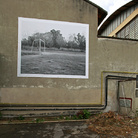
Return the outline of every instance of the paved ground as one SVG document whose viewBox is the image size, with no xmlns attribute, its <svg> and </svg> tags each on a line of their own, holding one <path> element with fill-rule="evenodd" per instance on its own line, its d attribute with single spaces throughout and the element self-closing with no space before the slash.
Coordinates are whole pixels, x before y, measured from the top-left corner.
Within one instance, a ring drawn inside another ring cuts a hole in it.
<svg viewBox="0 0 138 138">
<path fill-rule="evenodd" d="M 88 127 L 86 123 L 87 122 L 79 122 L 75 121 L 77 122 L 53 122 L 28 124 L 14 124 L 0 125 L 0 138 L 102 138 L 102 137 L 98 135 L 93 133 L 89 130 L 88 131 Z M 105 138 L 104 135 L 103 137 Z"/>
</svg>

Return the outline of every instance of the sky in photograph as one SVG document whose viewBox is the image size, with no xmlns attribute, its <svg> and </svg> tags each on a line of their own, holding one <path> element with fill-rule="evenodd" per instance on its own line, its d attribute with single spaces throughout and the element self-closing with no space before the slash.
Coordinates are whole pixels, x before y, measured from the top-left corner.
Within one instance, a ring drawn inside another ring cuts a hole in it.
<svg viewBox="0 0 138 138">
<path fill-rule="evenodd" d="M 126 4 L 127 3 L 131 1 L 132 0 L 89 0 L 99 6 L 108 12 L 107 18 L 108 16 L 109 18 L 109 14 L 110 15 L 119 8 Z"/>
<path fill-rule="evenodd" d="M 65 39 L 68 40 L 70 36 L 74 34 L 75 35 L 77 35 L 79 32 L 81 35 L 85 35 L 83 36 L 88 37 L 88 35 L 89 25 L 87 24 L 76 23 L 68 22 L 57 21 L 47 20 L 39 19 L 29 18 L 25 18 L 19 17 L 19 35 L 20 39 L 26 38 L 27 40 L 28 36 L 31 36 L 36 33 L 44 33 L 49 32 L 53 29 L 58 30 L 60 30 L 60 32 Z"/>
</svg>

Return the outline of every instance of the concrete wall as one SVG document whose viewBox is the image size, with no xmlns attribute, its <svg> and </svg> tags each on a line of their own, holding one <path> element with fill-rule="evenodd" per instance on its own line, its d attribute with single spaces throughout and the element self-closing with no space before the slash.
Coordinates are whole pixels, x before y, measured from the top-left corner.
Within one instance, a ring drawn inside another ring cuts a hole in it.
<svg viewBox="0 0 138 138">
<path fill-rule="evenodd" d="M 104 75 L 103 76 L 109 75 L 113 75 L 131 77 L 136 77 L 136 76 L 138 73 L 138 64 L 137 60 L 138 56 L 137 54 L 138 50 L 137 48 L 138 46 L 138 42 L 136 41 L 123 40 L 115 39 L 103 38 L 99 38 L 98 41 L 97 51 L 96 60 L 99 64 L 95 65 L 95 66 L 99 72 L 104 71 L 103 73 Z M 107 110 L 117 110 L 118 105 L 117 100 L 117 81 L 113 80 L 110 80 L 109 82 L 109 86 L 108 103 Z M 125 97 L 128 98 L 133 98 L 133 103 L 132 103 L 136 110 L 137 107 L 138 109 L 137 103 L 138 99 L 137 98 L 133 96 L 135 92 L 135 89 L 136 85 L 134 85 L 135 81 L 125 82 Z M 97 76 L 99 75 L 98 73 Z M 120 92 L 121 94 L 121 89 Z"/>
<path fill-rule="evenodd" d="M 58 0 L 58 2 L 55 0 L 1 0 L 0 9 L 0 43 L 1 41 L 0 48 L 0 103 L 17 104 L 64 104 L 77 104 L 89 104 L 93 105 L 98 104 L 104 104 L 104 86 L 101 94 L 101 71 L 109 71 L 111 72 L 103 72 L 103 78 L 109 74 L 115 74 L 122 75 L 122 73 L 115 73 L 111 71 L 125 72 L 138 72 L 138 65 L 137 61 L 138 57 L 138 45 L 137 41 L 129 41 L 100 38 L 97 38 L 97 9 L 93 6 L 82 0 Z M 22 17 L 53 20 L 73 22 L 80 23 L 84 23 L 89 24 L 89 79 L 83 79 L 49 78 L 17 78 L 17 68 L 18 34 L 18 17 Z M 116 86 L 112 81 L 109 89 L 108 104 L 107 110 L 116 110 L 117 104 L 113 104 L 116 102 Z M 123 75 L 129 76 L 134 74 L 124 73 Z"/>
<path fill-rule="evenodd" d="M 59 0 L 58 2 L 55 0 L 23 0 L 12 0 L 14 1 L 6 0 L 2 0 L 0 7 L 1 12 L 0 21 L 0 37 L 1 41 L 0 50 L 1 48 L 0 57 L 1 69 L 0 73 L 0 77 L 1 77 L 0 81 L 1 91 L 0 89 L 1 97 L 1 103 L 19 103 L 26 104 L 24 103 L 33 104 L 33 103 L 40 104 L 40 103 L 47 104 L 64 104 L 62 103 L 74 104 L 78 103 L 79 104 L 85 103 L 86 104 L 100 104 L 100 91 L 94 87 L 98 87 L 92 84 L 95 80 L 93 76 L 95 73 L 91 72 L 92 64 L 92 60 L 94 56 L 94 50 L 97 44 L 96 38 L 97 32 L 97 9 L 88 3 L 82 0 Z M 89 45 L 89 52 L 91 53 L 89 57 L 90 65 L 90 75 L 89 79 L 62 79 L 57 78 L 53 79 L 49 78 L 17 78 L 17 62 L 18 40 L 18 17 L 22 17 L 42 19 L 62 21 L 81 23 L 89 24 L 89 32 L 90 36 Z M 93 100 L 93 96 L 95 97 Z"/>
</svg>

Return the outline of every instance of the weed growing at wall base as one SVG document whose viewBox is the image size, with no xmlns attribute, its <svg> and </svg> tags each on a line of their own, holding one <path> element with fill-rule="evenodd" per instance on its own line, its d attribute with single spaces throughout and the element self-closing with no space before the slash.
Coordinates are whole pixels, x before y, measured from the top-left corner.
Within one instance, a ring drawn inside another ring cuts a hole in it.
<svg viewBox="0 0 138 138">
<path fill-rule="evenodd" d="M 21 114 L 18 118 L 18 120 L 24 120 L 25 119 Z"/>
<path fill-rule="evenodd" d="M 78 119 L 88 119 L 91 115 L 91 113 L 87 110 L 82 110 L 84 111 L 79 111 L 77 114 Z"/>
<path fill-rule="evenodd" d="M 70 116 L 64 116 L 62 115 L 57 118 L 59 120 L 75 120 L 88 119 L 90 118 L 91 114 L 88 110 L 81 110 L 79 111 L 78 111 L 76 115 Z"/>
</svg>

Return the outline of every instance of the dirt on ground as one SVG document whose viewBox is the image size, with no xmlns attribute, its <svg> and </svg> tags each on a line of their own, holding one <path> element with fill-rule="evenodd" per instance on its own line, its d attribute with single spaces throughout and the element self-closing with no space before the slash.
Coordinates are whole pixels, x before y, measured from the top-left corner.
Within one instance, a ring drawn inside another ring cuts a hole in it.
<svg viewBox="0 0 138 138">
<path fill-rule="evenodd" d="M 99 134 L 104 134 L 109 136 L 110 138 L 110 136 L 127 137 L 138 138 L 138 117 L 133 118 L 127 117 L 129 116 L 124 116 L 120 115 L 117 113 L 110 111 L 106 113 L 103 113 L 93 116 L 87 121 L 88 125 L 88 127 L 90 130 Z"/>
</svg>

